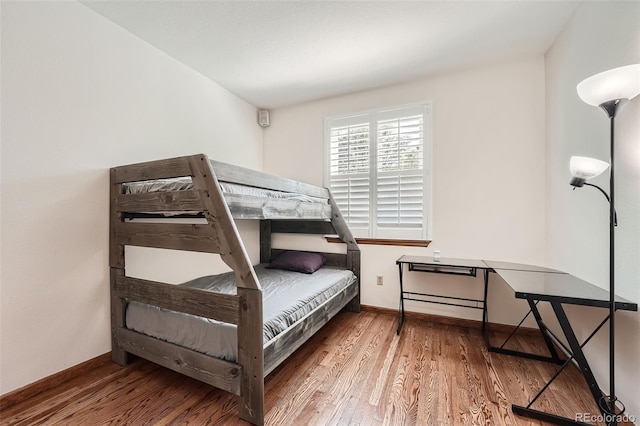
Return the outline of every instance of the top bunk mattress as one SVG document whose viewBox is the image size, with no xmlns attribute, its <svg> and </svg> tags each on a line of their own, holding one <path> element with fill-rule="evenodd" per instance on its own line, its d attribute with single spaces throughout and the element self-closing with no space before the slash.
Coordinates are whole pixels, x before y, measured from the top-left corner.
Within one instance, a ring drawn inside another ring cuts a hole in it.
<svg viewBox="0 0 640 426">
<path fill-rule="evenodd" d="M 356 278 L 352 271 L 326 266 L 311 274 L 270 269 L 261 264 L 254 267 L 262 288 L 263 296 L 263 341 L 265 345 L 289 327 L 326 301 L 343 290 L 356 283 Z M 230 361 L 235 362 L 237 357 L 237 333 L 235 325 L 135 302 L 129 302 L 126 312 L 126 325 L 129 329 L 213 356 Z M 236 294 L 233 271 L 223 274 L 198 278 L 180 285 L 189 287 L 229 294 Z"/>
<path fill-rule="evenodd" d="M 302 218 L 331 220 L 331 208 L 327 199 L 300 194 L 273 190 L 225 182 L 220 182 L 220 187 L 233 217 L 239 219 L 298 219 Z M 155 192 L 180 191 L 194 189 L 191 177 L 180 177 L 182 178 L 161 179 L 128 183 L 124 184 L 125 194 L 135 194 Z M 163 213 L 168 216 L 172 215 L 172 211 Z"/>
</svg>

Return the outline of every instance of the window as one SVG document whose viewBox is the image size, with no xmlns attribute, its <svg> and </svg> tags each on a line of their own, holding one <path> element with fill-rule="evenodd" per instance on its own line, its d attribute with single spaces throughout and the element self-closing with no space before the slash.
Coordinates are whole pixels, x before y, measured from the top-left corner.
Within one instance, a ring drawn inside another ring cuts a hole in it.
<svg viewBox="0 0 640 426">
<path fill-rule="evenodd" d="M 325 118 L 325 184 L 331 191 L 354 236 L 387 239 L 427 239 L 428 223 L 430 208 L 430 191 L 429 166 L 431 162 L 429 137 L 431 126 L 430 103 L 389 108 L 346 116 Z"/>
</svg>

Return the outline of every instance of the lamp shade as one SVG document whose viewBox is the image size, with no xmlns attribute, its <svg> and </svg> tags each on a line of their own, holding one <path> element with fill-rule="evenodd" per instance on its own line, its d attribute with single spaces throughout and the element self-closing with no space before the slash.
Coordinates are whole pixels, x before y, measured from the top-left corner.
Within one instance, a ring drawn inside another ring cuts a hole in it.
<svg viewBox="0 0 640 426">
<path fill-rule="evenodd" d="M 595 106 L 599 106 L 606 102 L 621 99 L 625 99 L 629 100 L 640 94 L 640 64 L 634 64 L 613 69 L 599 73 L 584 80 L 577 85 L 577 91 L 580 98 L 586 103 Z"/>
<path fill-rule="evenodd" d="M 597 176 L 603 172 L 609 167 L 609 163 L 600 160 L 587 157 L 576 156 L 572 156 L 570 160 L 570 170 L 572 177 L 588 180 Z"/>
</svg>

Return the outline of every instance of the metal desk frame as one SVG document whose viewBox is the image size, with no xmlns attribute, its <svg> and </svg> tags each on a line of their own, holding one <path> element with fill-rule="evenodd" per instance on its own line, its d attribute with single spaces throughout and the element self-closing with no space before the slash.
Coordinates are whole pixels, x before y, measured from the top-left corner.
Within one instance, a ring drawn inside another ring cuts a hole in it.
<svg viewBox="0 0 640 426">
<path fill-rule="evenodd" d="M 396 262 L 399 268 L 400 296 L 399 314 L 397 332 L 399 336 L 405 317 L 404 301 L 408 300 L 474 309 L 483 309 L 483 331 L 485 328 L 485 320 L 487 317 L 487 289 L 488 283 L 485 272 L 485 286 L 483 299 L 475 299 L 455 297 L 443 295 L 425 293 L 405 291 L 403 281 L 403 268 L 406 263 L 408 271 L 422 272 L 463 276 L 476 277 L 478 269 L 483 269 L 487 267 L 480 261 L 453 259 L 442 259 L 438 261 L 431 258 L 412 256 L 402 256 Z M 481 306 L 471 305 L 474 302 L 481 304 Z M 425 300 L 428 297 L 436 300 Z"/>
<path fill-rule="evenodd" d="M 521 273 L 550 274 L 561 274 L 587 286 L 596 287 L 563 272 L 547 268 L 501 262 L 457 259 L 442 259 L 437 261 L 431 257 L 403 256 L 396 261 L 399 269 L 400 301 L 397 334 L 400 334 L 405 317 L 404 300 L 408 300 L 477 309 L 482 309 L 482 332 L 488 351 L 498 353 L 558 364 L 560 368 L 542 388 L 526 407 L 513 404 L 511 409 L 515 414 L 560 425 L 588 425 L 576 420 L 533 409 L 531 407 L 566 367 L 573 362 L 577 365 L 588 386 L 593 398 L 609 426 L 618 424 L 616 417 L 607 415 L 600 402 L 604 394 L 599 387 L 583 351 L 584 347 L 609 320 L 610 314 L 606 316 L 585 340 L 580 344 L 563 307 L 564 304 L 609 308 L 610 301 L 600 298 L 585 298 L 554 294 L 518 291 L 516 283 L 505 281 L 514 291 L 516 298 L 527 300 L 530 309 L 513 331 L 499 347 L 493 346 L 490 341 L 487 304 L 490 273 L 499 274 L 502 269 Z M 414 271 L 476 277 L 478 269 L 484 272 L 484 299 L 472 299 L 432 294 L 405 291 L 403 281 L 403 267 L 408 264 L 408 271 Z M 549 351 L 549 356 L 507 349 L 504 347 L 522 325 L 529 315 L 533 316 Z M 538 309 L 539 302 L 549 302 L 568 344 L 566 344 L 548 328 Z M 615 310 L 638 311 L 637 304 L 622 299 L 616 303 Z M 466 304 L 461 302 L 475 302 L 481 306 Z M 429 297 L 437 300 L 426 300 L 419 297 Z M 558 349 L 563 353 L 564 359 L 558 353 Z"/>
</svg>

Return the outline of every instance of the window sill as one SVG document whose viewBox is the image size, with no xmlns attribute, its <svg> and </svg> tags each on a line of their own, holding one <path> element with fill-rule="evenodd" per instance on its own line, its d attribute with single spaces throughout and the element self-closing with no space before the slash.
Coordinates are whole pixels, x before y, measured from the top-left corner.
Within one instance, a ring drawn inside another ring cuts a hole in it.
<svg viewBox="0 0 640 426">
<path fill-rule="evenodd" d="M 428 247 L 432 240 L 412 240 L 390 239 L 368 238 L 356 238 L 356 243 L 363 245 L 375 245 L 398 246 L 423 247 Z M 326 242 L 335 243 L 341 243 L 343 242 L 339 237 L 335 236 L 325 236 Z"/>
</svg>

